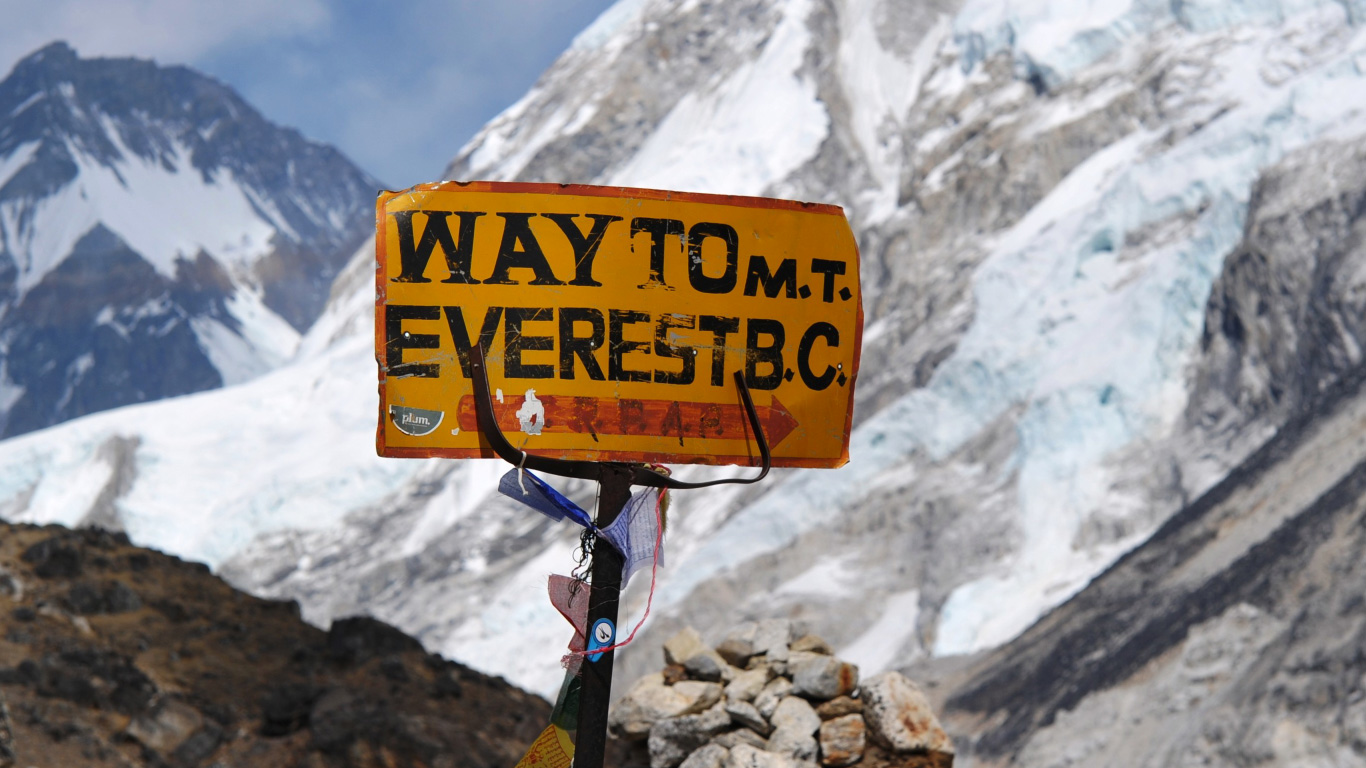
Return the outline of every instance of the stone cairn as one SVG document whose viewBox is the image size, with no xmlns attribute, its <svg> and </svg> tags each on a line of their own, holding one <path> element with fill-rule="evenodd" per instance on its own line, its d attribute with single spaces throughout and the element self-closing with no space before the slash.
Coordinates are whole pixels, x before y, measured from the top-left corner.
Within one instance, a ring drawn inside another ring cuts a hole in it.
<svg viewBox="0 0 1366 768">
<path fill-rule="evenodd" d="M 858 766 L 869 768 L 952 768 L 953 747 L 919 688 L 899 673 L 887 672 L 860 682 L 857 666 L 835 658 L 828 643 L 787 620 L 773 619 L 740 624 L 716 648 L 708 647 L 693 628 L 683 629 L 664 644 L 665 669 L 640 679 L 613 708 L 608 723 L 614 737 L 633 743 L 629 768 L 801 768 Z"/>
</svg>

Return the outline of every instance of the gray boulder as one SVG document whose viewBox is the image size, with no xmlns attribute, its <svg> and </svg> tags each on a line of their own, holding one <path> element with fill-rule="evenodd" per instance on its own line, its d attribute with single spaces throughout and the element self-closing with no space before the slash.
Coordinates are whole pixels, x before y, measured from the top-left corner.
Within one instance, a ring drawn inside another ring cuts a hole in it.
<svg viewBox="0 0 1366 768">
<path fill-rule="evenodd" d="M 724 768 L 730 751 L 723 746 L 713 743 L 703 746 L 695 751 L 680 764 L 679 768 Z"/>
<path fill-rule="evenodd" d="M 792 683 L 783 677 L 774 677 L 761 691 L 755 698 L 754 703 L 759 712 L 767 719 L 771 719 L 777 706 L 785 697 L 789 696 L 792 690 Z"/>
<path fill-rule="evenodd" d="M 767 746 L 767 740 L 756 732 L 747 728 L 739 729 L 725 732 L 714 738 L 712 742 L 730 749 L 742 744 L 748 745 L 757 749 L 765 750 Z"/>
<path fill-rule="evenodd" d="M 841 768 L 858 762 L 862 759 L 866 744 L 866 725 L 861 715 L 849 714 L 824 722 L 819 728 L 819 740 L 822 764 L 834 768 Z"/>
<path fill-rule="evenodd" d="M 854 691 L 858 684 L 858 667 L 829 656 L 813 656 L 793 664 L 793 684 L 795 693 L 808 698 L 823 701 L 846 695 Z"/>
<path fill-rule="evenodd" d="M 769 719 L 775 728 L 785 728 L 809 735 L 815 733 L 821 725 L 821 720 L 809 702 L 795 696 L 789 696 L 782 699 Z"/>
<path fill-rule="evenodd" d="M 766 736 L 770 734 L 773 728 L 763 717 L 755 706 L 749 702 L 733 700 L 726 700 L 725 709 L 735 723 L 741 726 L 751 729 L 761 735 Z"/>
<path fill-rule="evenodd" d="M 679 631 L 665 642 L 663 648 L 666 664 L 684 665 L 687 659 L 708 649 L 698 633 L 690 626 Z"/>
<path fill-rule="evenodd" d="M 755 640 L 758 625 L 754 622 L 746 622 L 733 629 L 715 649 L 727 662 L 736 667 L 745 668 L 751 658 L 756 653 Z"/>
<path fill-rule="evenodd" d="M 755 669 L 739 672 L 731 682 L 727 684 L 724 690 L 727 699 L 742 701 L 753 701 L 760 693 L 773 677 L 772 670 L 766 666 L 762 666 Z"/>
<path fill-rule="evenodd" d="M 612 706 L 608 720 L 609 730 L 620 738 L 635 741 L 646 739 L 652 726 L 663 719 L 684 714 L 704 695 L 704 691 L 690 691 L 683 682 L 673 686 L 666 686 L 661 673 L 655 673 L 641 678 L 626 695 Z M 695 683 L 696 687 L 715 684 Z"/>
<path fill-rule="evenodd" d="M 793 627 L 791 621 L 783 619 L 765 619 L 757 623 L 754 642 L 755 653 L 764 654 L 770 662 L 785 662 L 789 655 L 789 645 L 793 638 Z"/>
<path fill-rule="evenodd" d="M 931 750 L 950 754 L 954 752 L 953 745 L 939 723 L 922 691 L 911 681 L 899 673 L 892 671 L 875 676 L 864 682 L 860 693 L 865 706 L 864 715 L 870 736 L 874 742 L 897 753 L 921 752 Z"/>
<path fill-rule="evenodd" d="M 686 659 L 683 663 L 684 668 L 688 676 L 693 679 L 714 682 L 720 682 L 724 679 L 733 677 L 734 673 L 727 661 L 713 649 L 705 647 Z"/>
<path fill-rule="evenodd" d="M 677 683 L 672 686 L 675 692 L 681 695 L 689 703 L 676 715 L 687 715 L 699 713 L 713 707 L 722 697 L 722 689 L 719 684 L 709 682 L 685 680 Z"/>
<path fill-rule="evenodd" d="M 652 768 L 676 768 L 695 751 L 731 725 L 731 718 L 719 704 L 702 713 L 666 719 L 656 723 L 649 729 L 648 746 Z"/>
<path fill-rule="evenodd" d="M 818 743 L 814 735 L 820 727 L 821 720 L 807 700 L 789 695 L 778 704 L 771 719 L 774 729 L 768 740 L 768 750 L 804 762 L 814 761 L 818 754 Z"/>
<path fill-rule="evenodd" d="M 797 763 L 784 756 L 745 745 L 738 745 L 731 749 L 724 768 L 797 768 Z"/>
</svg>

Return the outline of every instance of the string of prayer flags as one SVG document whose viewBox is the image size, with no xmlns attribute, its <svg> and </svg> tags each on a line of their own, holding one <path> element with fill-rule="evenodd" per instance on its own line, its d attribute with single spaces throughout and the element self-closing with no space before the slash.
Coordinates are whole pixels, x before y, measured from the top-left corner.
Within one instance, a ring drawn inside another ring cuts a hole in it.
<svg viewBox="0 0 1366 768">
<path fill-rule="evenodd" d="M 575 749 L 574 736 L 577 728 L 582 680 L 578 673 L 583 657 L 572 655 L 565 658 L 574 660 L 574 667 L 566 672 L 548 725 L 533 743 L 515 768 L 571 768 Z M 549 587 L 552 603 L 574 627 L 575 635 L 570 644 L 571 650 L 583 650 L 586 646 L 584 631 L 586 625 L 589 590 L 587 586 L 563 576 L 551 575 Z M 571 589 L 571 584 L 577 584 L 579 589 Z"/>
<path fill-rule="evenodd" d="M 564 496 L 532 472 L 520 469 L 512 469 L 500 479 L 499 492 L 534 509 L 555 521 L 559 521 L 567 518 L 586 528 L 594 529 L 592 519 L 586 511 Z"/>
<path fill-rule="evenodd" d="M 572 768 L 582 685 L 581 671 L 584 659 L 596 660 L 606 651 L 622 647 L 630 643 L 649 615 L 655 588 L 654 569 L 662 564 L 662 538 L 664 491 L 645 488 L 630 497 L 612 524 L 597 532 L 621 552 L 624 560 L 622 582 L 623 587 L 634 572 L 649 562 L 652 566 L 651 587 L 644 614 L 625 640 L 617 644 L 610 628 L 606 637 L 598 637 L 590 648 L 587 623 L 591 589 L 582 581 L 556 574 L 548 576 L 547 588 L 552 605 L 573 627 L 574 633 L 569 644 L 570 652 L 561 658 L 566 671 L 549 723 L 515 768 Z M 586 513 L 534 475 L 513 469 L 500 480 L 499 491 L 530 506 L 555 520 L 588 518 Z M 523 490 L 523 483 L 531 479 L 531 486 Z M 606 618 L 597 623 L 612 626 Z"/>
<path fill-rule="evenodd" d="M 551 724 L 566 731 L 572 739 L 577 729 L 580 695 L 582 684 L 581 676 L 571 672 L 567 672 L 562 683 L 551 718 Z"/>
<path fill-rule="evenodd" d="M 575 746 L 568 733 L 557 725 L 551 724 L 545 728 L 518 763 L 516 768 L 568 768 L 572 765 Z"/>
<path fill-rule="evenodd" d="M 660 519 L 658 506 L 662 503 L 661 490 L 646 488 L 633 494 L 615 520 L 599 532 L 623 555 L 622 589 L 626 587 L 632 574 L 644 566 L 653 564 L 659 532 Z M 664 566 L 662 548 L 659 553 L 659 566 Z"/>
<path fill-rule="evenodd" d="M 601 618 L 593 625 L 587 651 L 573 649 L 570 654 L 562 658 L 562 664 L 573 672 L 578 670 L 582 663 L 571 664 L 571 660 L 581 661 L 582 657 L 595 662 L 605 653 L 629 645 L 650 614 L 656 586 L 656 577 L 662 550 L 663 514 L 666 497 L 663 491 L 655 492 L 643 491 L 627 500 L 619 517 L 627 519 L 627 523 L 616 532 L 619 544 L 630 550 L 641 548 L 640 542 L 630 540 L 632 536 L 639 538 L 643 533 L 654 532 L 650 588 L 644 613 L 624 641 L 616 642 L 615 628 L 609 619 Z M 653 506 L 655 525 L 647 527 L 638 527 L 633 529 L 627 511 L 633 509 L 636 518 L 642 517 L 648 512 L 651 495 L 655 502 Z M 635 558 L 639 562 L 643 562 L 643 558 Z M 567 618 L 570 614 L 562 609 Z"/>
<path fill-rule="evenodd" d="M 615 520 L 601 531 L 595 527 L 589 514 L 532 472 L 514 468 L 501 477 L 498 488 L 499 492 L 534 509 L 555 521 L 569 519 L 604 536 L 623 556 L 622 588 L 627 585 L 632 574 L 647 564 L 654 564 L 656 541 L 659 535 L 661 494 L 658 490 L 647 488 L 634 493 Z M 658 565 L 663 566 L 662 551 Z"/>
<path fill-rule="evenodd" d="M 587 616 L 590 590 L 588 585 L 566 576 L 551 574 L 548 580 L 548 590 L 551 603 L 574 628 L 574 634 L 568 646 L 571 653 L 562 657 L 562 665 L 573 674 L 577 673 L 582 663 L 583 656 L 577 653 L 585 650 L 587 646 Z"/>
<path fill-rule="evenodd" d="M 548 577 L 548 590 L 552 604 L 573 627 L 575 631 L 575 637 L 570 646 L 575 650 L 581 650 L 586 647 L 587 617 L 589 598 L 589 585 L 566 576 L 553 574 Z"/>
</svg>

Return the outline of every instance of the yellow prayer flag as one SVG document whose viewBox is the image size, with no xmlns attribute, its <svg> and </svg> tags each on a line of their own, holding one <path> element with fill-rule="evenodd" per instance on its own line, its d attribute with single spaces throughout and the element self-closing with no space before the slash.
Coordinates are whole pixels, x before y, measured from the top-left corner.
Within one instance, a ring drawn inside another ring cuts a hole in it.
<svg viewBox="0 0 1366 768">
<path fill-rule="evenodd" d="M 538 737 L 515 768 L 569 768 L 574 754 L 574 745 L 565 730 L 550 724 Z"/>
</svg>

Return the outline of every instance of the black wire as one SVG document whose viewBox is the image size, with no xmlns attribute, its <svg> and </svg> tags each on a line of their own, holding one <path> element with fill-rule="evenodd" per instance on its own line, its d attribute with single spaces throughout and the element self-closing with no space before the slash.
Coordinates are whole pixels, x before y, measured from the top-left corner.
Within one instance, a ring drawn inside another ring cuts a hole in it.
<svg viewBox="0 0 1366 768">
<path fill-rule="evenodd" d="M 592 558 L 597 539 L 596 531 L 585 528 L 580 532 L 580 544 L 574 555 L 576 564 L 570 573 L 574 583 L 570 585 L 570 592 L 571 596 L 577 595 L 580 586 L 588 586 L 588 579 L 592 569 Z"/>
<path fill-rule="evenodd" d="M 577 596 L 579 589 L 583 586 L 588 586 L 588 580 L 592 570 L 592 558 L 597 539 L 596 532 L 593 528 L 584 528 L 580 534 L 580 545 L 573 555 L 576 565 L 571 571 L 571 576 L 574 581 L 570 586 L 570 597 Z M 601 487 L 595 496 L 593 513 L 596 518 L 601 499 Z"/>
</svg>

